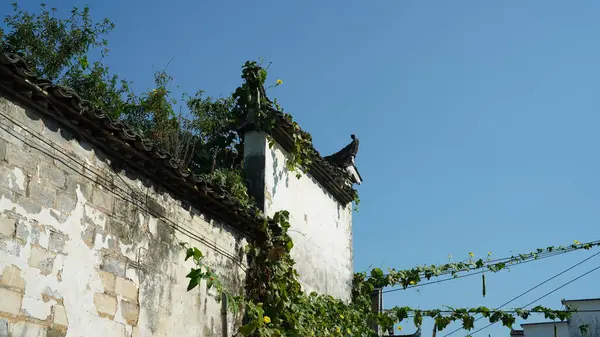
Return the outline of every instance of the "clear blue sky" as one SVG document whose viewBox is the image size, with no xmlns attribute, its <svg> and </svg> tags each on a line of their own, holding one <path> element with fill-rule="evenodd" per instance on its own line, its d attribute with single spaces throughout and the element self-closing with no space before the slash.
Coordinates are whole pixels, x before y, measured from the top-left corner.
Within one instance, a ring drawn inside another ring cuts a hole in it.
<svg viewBox="0 0 600 337">
<path fill-rule="evenodd" d="M 350 133 L 356 133 L 361 142 L 357 163 L 365 183 L 360 187 L 361 205 L 354 222 L 355 270 L 364 270 L 370 266 L 409 268 L 421 263 L 446 263 L 448 254 L 465 259 L 470 250 L 481 256 L 490 250 L 496 258 L 547 246 L 599 239 L 600 201 L 600 49 L 597 36 L 600 31 L 600 1 L 405 1 L 184 1 L 48 0 L 49 5 L 65 11 L 73 5 L 89 3 L 96 18 L 108 17 L 116 23 L 116 30 L 109 36 L 111 52 L 108 62 L 119 75 L 135 82 L 135 90 L 147 89 L 152 83 L 152 72 L 174 58 L 168 69 L 181 89 L 190 92 L 202 88 L 212 95 L 228 95 L 240 82 L 240 68 L 245 60 L 260 57 L 272 62 L 270 80 L 283 79 L 283 86 L 270 91 L 313 137 L 316 148 L 326 155 L 348 144 Z M 480 278 L 473 277 L 386 295 L 386 307 L 397 304 L 433 308 L 443 306 L 495 306 L 593 253 L 581 252 L 516 267 L 510 272 L 488 275 L 488 297 L 482 299 Z M 600 297 L 597 281 L 600 271 L 546 298 L 541 304 L 559 307 L 561 298 Z M 513 305 L 523 304 L 599 264 L 600 256 Z M 508 330 L 497 325 L 476 336 L 508 336 Z M 10 10 L 6 0 L 0 6 L 0 14 Z M 25 8 L 36 8 L 37 1 L 25 1 Z M 430 335 L 431 322 L 426 321 L 424 335 Z M 404 334 L 414 329 L 407 323 Z"/>
</svg>

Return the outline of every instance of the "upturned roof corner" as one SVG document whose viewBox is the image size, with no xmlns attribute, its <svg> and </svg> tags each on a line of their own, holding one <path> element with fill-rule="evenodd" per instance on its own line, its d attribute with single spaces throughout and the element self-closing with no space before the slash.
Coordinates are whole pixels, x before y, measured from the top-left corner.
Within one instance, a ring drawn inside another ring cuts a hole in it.
<svg viewBox="0 0 600 337">
<path fill-rule="evenodd" d="M 261 81 L 264 75 L 260 66 L 255 64 L 244 69 L 243 76 L 247 83 L 240 87 L 248 89 L 248 85 L 255 89 L 248 93 L 247 100 L 251 105 L 246 116 L 242 116 L 242 120 L 237 132 L 258 131 L 267 132 L 281 146 L 287 151 L 292 151 L 295 147 L 295 133 L 304 132 L 289 114 L 283 113 L 277 104 L 267 97 L 265 88 Z M 346 205 L 356 199 L 357 191 L 353 188 L 353 184 L 360 184 L 362 179 L 353 163 L 358 150 L 358 139 L 352 134 L 353 141 L 339 152 L 328 157 L 323 158 L 311 143 L 309 153 L 311 153 L 310 164 L 306 169 L 318 182 L 342 204 Z M 269 124 L 268 130 L 260 130 L 259 113 L 273 118 L 273 124 Z"/>
<path fill-rule="evenodd" d="M 355 183 L 359 185 L 362 183 L 362 178 L 355 165 L 355 159 L 359 149 L 359 139 L 353 133 L 351 136 L 352 141 L 347 145 L 339 151 L 331 155 L 324 158 L 326 160 L 347 171 L 351 179 L 352 183 Z"/>
</svg>

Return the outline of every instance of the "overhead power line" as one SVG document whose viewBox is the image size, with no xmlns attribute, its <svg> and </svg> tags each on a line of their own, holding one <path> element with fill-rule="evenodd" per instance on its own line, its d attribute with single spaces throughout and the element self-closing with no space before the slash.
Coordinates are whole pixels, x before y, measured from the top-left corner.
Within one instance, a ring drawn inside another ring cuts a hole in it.
<svg viewBox="0 0 600 337">
<path fill-rule="evenodd" d="M 44 146 L 33 144 L 32 140 L 26 138 L 21 134 L 13 129 L 8 125 L 4 123 L 0 123 L 0 128 L 12 136 L 42 153 L 51 157 L 57 160 L 84 178 L 101 185 L 120 199 L 145 211 L 151 213 L 145 201 L 139 200 L 129 196 L 135 193 L 130 193 L 133 189 L 120 175 L 116 174 L 116 176 L 129 191 L 126 190 L 114 184 L 110 184 L 104 180 L 103 176 L 76 157 L 66 152 L 58 145 L 43 135 L 23 125 L 5 113 L 0 112 L 0 116 L 32 136 L 43 144 Z M 181 224 L 172 220 L 165 216 L 157 217 L 175 230 L 190 238 L 198 241 L 204 244 L 219 254 L 229 259 L 235 263 L 244 271 L 248 268 L 234 255 L 223 248 L 210 241 L 191 226 Z M 93 176 L 93 178 L 81 171 L 80 167 L 86 167 L 86 172 L 90 172 Z M 72 167 L 74 162 L 77 167 Z M 48 104 L 53 104 L 49 100 Z"/>
<path fill-rule="evenodd" d="M 454 276 L 439 280 L 428 282 L 420 283 L 404 288 L 403 287 L 399 288 L 391 289 L 383 291 L 382 293 L 390 293 L 428 285 L 436 284 L 457 279 L 481 274 L 487 271 L 483 266 L 481 270 L 471 269 L 476 271 Z M 556 250 L 550 254 L 546 254 L 536 259 L 525 260 L 523 261 L 518 261 L 510 266 L 517 266 L 532 262 L 541 260 L 563 254 L 575 250 L 575 249 L 567 250 Z M 587 244 L 595 245 L 598 241 L 599 244 L 600 242 L 599 240 L 586 243 Z M 511 258 L 502 258 L 504 259 L 493 260 L 496 261 L 501 261 L 506 260 Z"/>
<path fill-rule="evenodd" d="M 560 312 L 575 313 L 587 313 L 600 312 L 600 309 L 586 309 L 584 310 L 559 310 Z M 449 314 L 455 313 L 457 311 L 449 310 L 435 310 L 436 313 Z M 516 310 L 501 310 L 501 312 L 506 313 L 511 313 L 513 314 L 519 312 Z M 545 312 L 541 311 L 533 311 L 528 313 L 531 315 L 534 314 L 545 314 Z M 411 314 L 407 316 L 409 317 L 413 317 L 416 315 Z M 421 312 L 428 311 L 426 310 L 421 310 Z"/>
<path fill-rule="evenodd" d="M 568 268 L 541 282 L 527 290 L 509 300 L 496 308 L 496 310 L 500 309 L 505 306 L 511 303 L 541 286 L 554 279 L 575 268 L 593 258 L 600 255 L 600 251 L 591 256 L 584 259 Z M 445 337 L 449 336 L 463 329 L 464 328 L 458 328 L 443 336 Z M 485 317 L 481 316 L 475 320 L 475 322 Z"/>
<path fill-rule="evenodd" d="M 519 309 L 523 309 L 533 304 L 555 292 L 564 287 L 582 278 L 599 269 L 600 269 L 600 265 L 599 267 L 594 268 L 579 276 L 563 284 L 547 293 L 523 306 Z M 491 323 L 479 329 L 474 332 L 469 334 L 469 335 L 473 335 L 489 327 L 495 323 Z"/>
</svg>

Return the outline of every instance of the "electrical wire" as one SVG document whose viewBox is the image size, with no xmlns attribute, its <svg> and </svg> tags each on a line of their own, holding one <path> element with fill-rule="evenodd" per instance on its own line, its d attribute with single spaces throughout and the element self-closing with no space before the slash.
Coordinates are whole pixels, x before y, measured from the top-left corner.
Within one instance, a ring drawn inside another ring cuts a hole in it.
<svg viewBox="0 0 600 337">
<path fill-rule="evenodd" d="M 414 288 L 429 285 L 441 283 L 453 280 L 470 276 L 478 275 L 487 271 L 485 270 L 480 270 L 473 272 L 469 273 L 434 281 L 421 283 L 404 288 L 399 288 L 382 291 L 382 293 L 390 293 Z M 543 256 L 536 259 L 529 260 L 523 261 L 519 261 L 512 265 L 512 267 L 522 265 L 528 263 L 545 259 L 566 253 L 566 251 L 557 251 L 557 253 L 552 254 Z"/>
<path fill-rule="evenodd" d="M 29 145 L 41 152 L 46 154 L 59 161 L 71 169 L 85 178 L 97 183 L 113 193 L 117 197 L 149 213 L 150 211 L 145 200 L 141 200 L 135 197 L 140 194 L 135 190 L 118 174 L 114 174 L 130 192 L 126 191 L 122 188 L 114 184 L 114 182 L 107 179 L 104 174 L 100 173 L 94 168 L 67 152 L 61 147 L 50 140 L 46 139 L 43 135 L 24 126 L 10 116 L 0 111 L 0 115 L 12 123 L 50 147 L 56 151 L 77 164 L 83 170 L 76 170 L 71 167 L 60 158 L 30 144 Z M 166 222 L 169 226 L 187 236 L 198 241 L 236 263 L 242 270 L 246 271 L 247 267 L 240 261 L 240 258 L 230 254 L 225 249 L 218 246 L 210 240 L 188 226 L 183 226 L 165 217 L 156 217 Z M 46 98 L 47 103 L 51 105 L 55 110 L 60 111 L 52 101 Z M 242 236 L 245 234 L 233 227 L 227 228 Z M 81 171 L 85 172 L 89 171 L 94 174 L 96 179 L 85 175 Z M 23 142 L 27 142 L 13 134 L 8 129 L 2 128 L 6 131 Z M 123 193 L 120 195 L 114 192 L 115 189 Z M 97 182 L 104 179 L 105 183 Z M 332 267 L 332 265 L 326 264 Z"/>
<path fill-rule="evenodd" d="M 600 252 L 598 252 L 588 257 L 566 269 L 543 281 L 514 297 L 513 298 L 497 307 L 496 310 L 498 310 L 507 305 L 536 289 L 550 281 L 577 267 L 580 265 L 597 256 L 600 255 Z M 451 335 L 463 329 L 464 328 L 455 329 L 442 337 L 446 337 Z M 481 316 L 475 320 L 475 322 L 485 317 Z"/>
<path fill-rule="evenodd" d="M 560 312 L 573 313 L 585 313 L 596 312 L 600 312 L 600 309 L 588 309 L 584 310 L 560 310 Z M 436 310 L 436 312 L 443 313 L 451 314 L 456 312 L 452 310 Z M 502 312 L 507 313 L 513 313 L 511 314 L 517 313 L 517 310 L 502 310 Z M 545 314 L 544 312 L 540 311 L 532 311 L 534 312 L 529 312 L 529 314 Z M 408 315 L 408 317 L 414 317 L 414 315 L 410 314 L 412 315 Z M 428 311 L 426 310 L 421 310 L 424 311 Z"/>
<path fill-rule="evenodd" d="M 79 167 L 85 168 L 85 170 L 90 172 L 100 179 L 95 179 L 82 173 L 80 170 L 74 168 L 62 158 L 58 158 L 55 154 L 51 153 L 46 149 L 35 145 L 28 141 L 21 138 L 23 135 L 18 134 L 15 130 L 10 130 L 7 124 L 0 127 L 14 137 L 35 149 L 59 161 L 70 169 L 87 179 L 97 183 L 113 193 L 117 197 L 147 212 L 150 212 L 144 201 L 138 200 L 133 200 L 125 195 L 136 195 L 140 193 L 129 193 L 110 181 L 102 182 L 98 180 L 106 180 L 105 177 L 89 167 L 79 159 L 72 156 L 48 139 L 16 121 L 11 117 L 0 111 L 0 115 L 13 124 L 39 140 L 43 143 L 72 161 Z M 174 229 L 191 238 L 203 243 L 225 257 L 231 260 L 245 270 L 247 269 L 239 260 L 239 258 L 229 253 L 190 228 L 186 228 L 163 216 L 158 218 Z M 133 188 L 118 175 L 116 175 L 129 190 L 133 192 Z M 123 193 L 124 195 L 115 193 L 115 189 Z"/>
<path fill-rule="evenodd" d="M 545 294 L 538 298 L 519 308 L 519 309 L 523 309 L 533 304 L 557 291 L 566 286 L 582 278 L 599 269 L 600 269 L 600 265 L 599 267 L 594 268 L 579 276 L 565 283 Z M 489 323 L 489 324 L 477 330 L 472 333 L 469 333 L 469 335 L 473 335 L 489 327 L 495 323 Z"/>
<path fill-rule="evenodd" d="M 513 260 L 517 257 L 513 256 L 493 260 L 485 261 L 481 267 L 474 267 L 470 266 L 466 269 L 462 270 L 449 269 L 433 276 L 438 277 L 444 275 L 454 274 L 460 272 L 465 272 L 484 269 L 484 268 L 501 263 L 505 263 L 510 265 L 514 265 L 528 262 L 541 259 L 546 257 L 560 255 L 573 251 L 583 249 L 587 249 L 587 247 L 600 246 L 600 240 L 596 240 L 581 244 L 565 247 L 562 249 L 554 249 L 552 250 L 548 249 L 539 253 L 522 255 L 522 260 Z M 527 258 L 533 258 L 531 259 L 525 259 Z M 403 288 L 399 290 L 405 290 Z"/>
</svg>

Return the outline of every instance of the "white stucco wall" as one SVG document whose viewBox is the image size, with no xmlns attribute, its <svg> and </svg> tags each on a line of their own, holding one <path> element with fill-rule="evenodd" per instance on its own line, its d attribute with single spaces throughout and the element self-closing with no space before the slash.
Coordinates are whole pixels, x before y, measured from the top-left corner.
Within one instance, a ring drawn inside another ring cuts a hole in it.
<svg viewBox="0 0 600 337">
<path fill-rule="evenodd" d="M 600 336 L 600 300 L 574 300 L 572 301 L 563 301 L 564 304 L 574 305 L 580 312 L 575 313 L 568 319 L 569 337 L 593 337 Z M 587 325 L 587 334 L 582 334 L 579 326 Z M 594 310 L 597 312 L 582 312 L 585 311 L 591 311 Z"/>
<path fill-rule="evenodd" d="M 242 290 L 244 283 L 245 260 L 242 253 L 245 240 L 228 226 L 209 219 L 196 210 L 183 208 L 180 201 L 163 192 L 157 192 L 153 183 L 111 169 L 106 158 L 93 148 L 71 139 L 53 123 L 0 97 L 0 336 L 6 331 L 17 337 L 42 336 L 95 337 L 180 336 L 223 336 L 223 326 L 227 326 L 230 335 L 238 321 L 229 313 L 226 325 L 222 324 L 221 304 L 208 295 L 203 285 L 188 293 L 186 276 L 193 264 L 184 261 L 185 251 L 178 243 L 185 242 L 204 251 L 207 264 L 213 267 L 231 291 Z M 136 196 L 153 200 L 163 210 L 152 216 Z"/>
<path fill-rule="evenodd" d="M 291 226 L 290 234 L 294 241 L 294 247 L 292 251 L 304 290 L 308 292 L 314 291 L 346 300 L 350 299 L 351 283 L 353 275 L 352 228 L 352 204 L 342 205 L 309 174 L 304 174 L 298 179 L 295 172 L 289 172 L 285 164 L 287 154 L 279 144 L 269 147 L 266 134 L 252 131 L 245 136 L 245 155 L 264 154 L 265 161 L 264 174 L 265 214 L 272 215 L 279 210 L 289 210 Z"/>
<path fill-rule="evenodd" d="M 554 325 L 557 329 L 557 333 L 556 337 L 569 337 L 568 327 L 566 322 L 559 322 L 555 323 L 549 322 L 551 323 L 541 323 L 523 324 L 521 325 L 524 331 L 524 337 L 554 337 Z"/>
<path fill-rule="evenodd" d="M 557 322 L 558 332 L 558 337 L 596 337 L 600 336 L 600 300 L 565 300 L 561 303 L 575 306 L 580 312 L 574 312 L 566 322 Z M 538 323 L 522 324 L 525 337 L 531 337 L 554 336 L 554 323 Z M 583 334 L 580 327 L 587 324 L 587 332 Z"/>
</svg>

